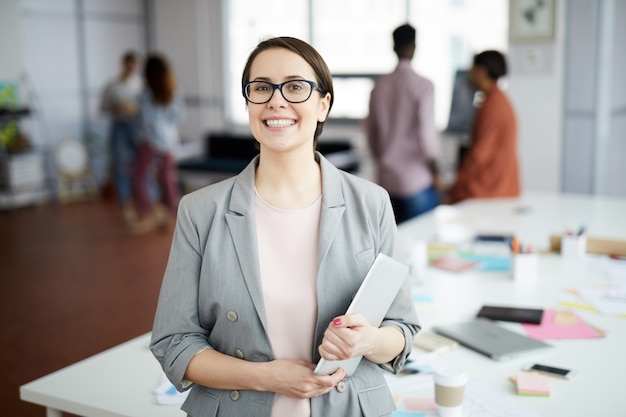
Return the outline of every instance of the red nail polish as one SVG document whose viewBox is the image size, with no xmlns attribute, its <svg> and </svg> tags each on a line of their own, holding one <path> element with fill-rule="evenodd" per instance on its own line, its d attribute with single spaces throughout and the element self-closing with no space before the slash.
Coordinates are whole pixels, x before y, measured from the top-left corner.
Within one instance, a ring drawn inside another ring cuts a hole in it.
<svg viewBox="0 0 626 417">
<path fill-rule="evenodd" d="M 341 323 L 342 323 L 340 318 L 337 318 L 333 320 L 333 324 L 337 326 L 341 325 Z"/>
</svg>

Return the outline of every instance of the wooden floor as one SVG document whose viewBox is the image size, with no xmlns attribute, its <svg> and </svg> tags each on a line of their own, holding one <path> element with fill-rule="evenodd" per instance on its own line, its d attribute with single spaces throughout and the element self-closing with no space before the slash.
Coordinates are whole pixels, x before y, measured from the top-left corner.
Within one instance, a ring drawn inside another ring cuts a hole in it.
<svg viewBox="0 0 626 417">
<path fill-rule="evenodd" d="M 100 201 L 21 208 L 14 211 L 0 211 L 0 320 L 2 320 L 0 341 L 0 417 L 45 417 L 45 408 L 19 400 L 19 386 L 144 333 L 150 330 L 159 289 L 169 250 L 172 230 L 136 237 L 128 234 L 117 203 L 105 200 Z M 97 390 L 97 381 L 84 381 L 93 384 Z"/>
</svg>

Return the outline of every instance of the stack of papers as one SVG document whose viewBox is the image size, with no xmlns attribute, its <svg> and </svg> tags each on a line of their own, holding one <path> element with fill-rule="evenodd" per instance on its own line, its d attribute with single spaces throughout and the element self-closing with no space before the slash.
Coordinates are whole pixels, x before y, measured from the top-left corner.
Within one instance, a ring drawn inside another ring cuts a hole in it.
<svg viewBox="0 0 626 417">
<path fill-rule="evenodd" d="M 608 285 L 607 286 L 583 288 L 575 289 L 577 288 L 566 289 L 562 300 L 559 304 L 562 306 L 581 309 L 603 313 L 622 317 L 626 317 L 626 286 Z"/>
</svg>

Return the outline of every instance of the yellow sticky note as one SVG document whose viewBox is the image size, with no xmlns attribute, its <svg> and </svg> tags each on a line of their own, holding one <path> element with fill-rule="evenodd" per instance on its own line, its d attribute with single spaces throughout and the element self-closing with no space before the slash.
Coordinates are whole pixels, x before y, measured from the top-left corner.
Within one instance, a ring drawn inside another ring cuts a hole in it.
<svg viewBox="0 0 626 417">
<path fill-rule="evenodd" d="M 554 322 L 555 324 L 564 325 L 575 325 L 579 323 L 580 321 L 578 317 L 578 316 L 571 312 L 561 311 L 554 316 Z"/>
</svg>

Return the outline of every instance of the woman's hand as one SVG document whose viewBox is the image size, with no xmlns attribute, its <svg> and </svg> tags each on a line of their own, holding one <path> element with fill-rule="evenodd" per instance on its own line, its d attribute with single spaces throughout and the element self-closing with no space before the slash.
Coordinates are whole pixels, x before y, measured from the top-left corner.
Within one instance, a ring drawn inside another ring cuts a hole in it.
<svg viewBox="0 0 626 417">
<path fill-rule="evenodd" d="M 370 325 L 368 321 L 360 314 L 337 316 L 329 325 L 325 332 L 322 342 L 318 349 L 321 356 L 328 360 L 342 360 L 361 355 L 375 363 L 384 363 L 393 360 L 402 350 L 404 346 L 404 337 L 401 332 L 392 327 L 382 327 L 378 328 Z"/>
<path fill-rule="evenodd" d="M 329 393 L 347 376 L 341 368 L 331 375 L 314 375 L 313 372 L 315 365 L 305 361 L 283 359 L 279 359 L 267 363 L 269 368 L 267 383 L 267 390 L 292 397 L 303 399 L 317 397 Z"/>
<path fill-rule="evenodd" d="M 319 348 L 319 353 L 324 359 L 331 360 L 342 360 L 361 355 L 365 356 L 374 353 L 377 339 L 378 328 L 371 326 L 362 315 L 355 314 L 336 317 L 329 325 L 324 334 L 323 341 Z"/>
</svg>

